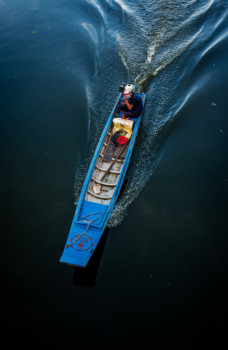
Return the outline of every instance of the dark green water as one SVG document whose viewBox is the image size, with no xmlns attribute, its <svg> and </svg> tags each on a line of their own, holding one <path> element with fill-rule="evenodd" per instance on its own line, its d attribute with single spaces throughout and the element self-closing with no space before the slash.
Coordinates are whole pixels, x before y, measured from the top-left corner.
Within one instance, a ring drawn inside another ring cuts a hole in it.
<svg viewBox="0 0 228 350">
<path fill-rule="evenodd" d="M 43 349 L 101 345 L 109 348 L 124 347 L 167 349 L 223 349 L 227 331 L 227 204 L 228 170 L 227 157 L 228 63 L 228 3 L 222 0 L 154 1 L 100 0 L 2 1 L 0 3 L 0 78 L 1 214 L 2 320 L 2 340 L 7 346 L 13 342 L 24 347 Z M 79 193 L 91 158 L 108 116 L 117 98 L 119 82 L 134 80 L 140 73 L 144 74 L 138 81 L 138 87 L 146 92 L 147 98 L 145 110 L 131 163 L 124 186 L 102 241 L 87 269 L 82 271 L 60 264 L 59 260 L 69 231 Z"/>
</svg>

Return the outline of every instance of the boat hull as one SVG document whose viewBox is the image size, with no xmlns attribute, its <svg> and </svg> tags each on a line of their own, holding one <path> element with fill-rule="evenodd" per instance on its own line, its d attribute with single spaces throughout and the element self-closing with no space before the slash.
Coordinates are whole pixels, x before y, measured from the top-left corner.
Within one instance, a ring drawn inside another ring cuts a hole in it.
<svg viewBox="0 0 228 350">
<path fill-rule="evenodd" d="M 104 154 L 110 140 L 112 127 L 113 118 L 119 105 L 121 102 L 122 94 L 120 93 L 109 117 L 99 141 L 85 179 L 77 205 L 75 213 L 67 240 L 61 257 L 60 262 L 75 266 L 86 267 L 104 231 L 116 202 L 124 180 L 133 150 L 140 123 L 142 114 L 135 120 L 132 134 L 125 151 L 124 159 L 115 159 L 109 162 L 104 162 Z M 93 184 L 103 184 L 102 188 L 108 190 L 100 194 L 93 193 Z M 108 166 L 109 168 L 112 161 L 114 164 L 110 172 L 106 175 Z M 145 101 L 145 95 L 143 92 L 141 95 L 143 108 Z M 105 182 L 100 180 L 106 176 Z"/>
</svg>

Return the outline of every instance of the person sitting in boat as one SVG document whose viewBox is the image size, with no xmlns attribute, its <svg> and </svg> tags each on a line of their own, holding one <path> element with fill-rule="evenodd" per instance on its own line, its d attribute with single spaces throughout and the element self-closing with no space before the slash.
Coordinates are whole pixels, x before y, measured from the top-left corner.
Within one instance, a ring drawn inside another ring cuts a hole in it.
<svg viewBox="0 0 228 350">
<path fill-rule="evenodd" d="M 140 97 L 136 94 L 133 92 L 134 86 L 129 84 L 128 83 L 125 87 L 123 94 L 124 94 L 123 99 L 124 103 L 123 101 L 118 108 L 117 112 L 117 116 L 121 111 L 123 111 L 122 118 L 124 119 L 135 118 L 139 117 L 142 112 L 142 101 Z"/>
</svg>

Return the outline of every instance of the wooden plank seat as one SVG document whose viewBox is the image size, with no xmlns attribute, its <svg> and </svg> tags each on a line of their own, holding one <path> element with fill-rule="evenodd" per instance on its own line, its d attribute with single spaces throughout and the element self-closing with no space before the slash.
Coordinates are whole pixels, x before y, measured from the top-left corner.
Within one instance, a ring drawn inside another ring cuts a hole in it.
<svg viewBox="0 0 228 350">
<path fill-rule="evenodd" d="M 121 173 L 121 169 L 120 171 L 114 170 L 110 170 L 110 173 L 113 174 L 120 174 Z M 103 168 L 102 168 L 97 165 L 95 167 L 101 171 L 105 172 L 108 170 Z"/>
<path fill-rule="evenodd" d="M 87 190 L 88 193 L 94 197 L 104 200 L 109 200 L 113 197 L 111 196 L 104 196 L 97 194 L 96 194 L 89 190 Z"/>
<path fill-rule="evenodd" d="M 117 185 L 117 181 L 116 183 L 109 183 L 103 182 L 92 177 L 91 179 L 96 183 L 101 184 L 99 185 L 114 187 Z"/>
</svg>

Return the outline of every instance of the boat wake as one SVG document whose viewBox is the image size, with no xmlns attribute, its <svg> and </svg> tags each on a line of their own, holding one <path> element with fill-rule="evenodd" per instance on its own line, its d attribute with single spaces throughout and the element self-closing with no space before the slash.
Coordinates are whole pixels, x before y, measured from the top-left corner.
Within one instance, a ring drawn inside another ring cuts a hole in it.
<svg viewBox="0 0 228 350">
<path fill-rule="evenodd" d="M 76 170 L 75 191 L 75 202 L 77 203 L 81 187 L 97 143 L 117 95 L 119 85 L 122 81 L 132 82 L 138 77 L 136 85 L 138 90 L 146 92 L 147 96 L 145 109 L 131 161 L 131 165 L 127 173 L 125 186 L 119 197 L 108 223 L 108 227 L 114 227 L 120 224 L 126 217 L 129 205 L 135 200 L 152 175 L 159 163 L 162 145 L 174 119 L 193 94 L 204 85 L 206 80 L 195 77 L 190 87 L 185 85 L 186 78 L 194 74 L 201 59 L 222 40 L 226 38 L 226 34 L 222 28 L 227 17 L 227 9 L 220 4 L 213 0 L 206 0 L 199 3 L 193 0 L 176 2 L 172 0 L 161 0 L 157 2 L 140 1 L 133 4 L 128 1 L 116 1 L 106 0 L 105 4 L 98 1 L 97 11 L 105 13 L 105 34 L 101 41 L 96 34 L 93 27 L 86 22 L 84 26 L 90 33 L 92 40 L 97 44 L 97 71 L 86 87 L 86 94 L 88 103 L 89 129 L 87 144 L 87 150 L 83 150 L 81 166 Z M 106 11 L 111 7 L 113 11 Z M 107 57 L 112 57 L 111 62 Z M 211 12 L 209 17 L 207 12 Z"/>
</svg>

